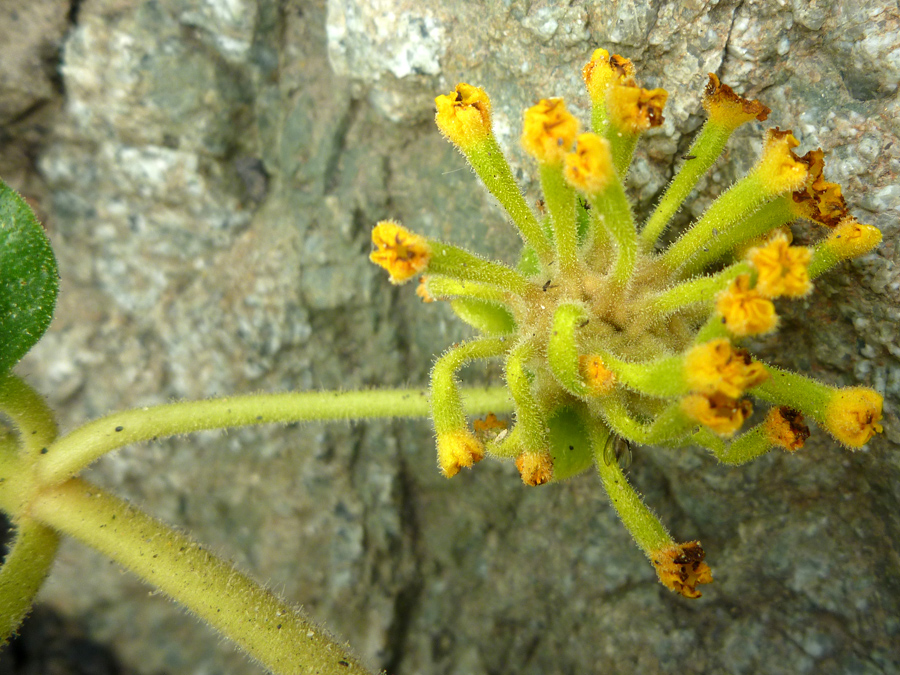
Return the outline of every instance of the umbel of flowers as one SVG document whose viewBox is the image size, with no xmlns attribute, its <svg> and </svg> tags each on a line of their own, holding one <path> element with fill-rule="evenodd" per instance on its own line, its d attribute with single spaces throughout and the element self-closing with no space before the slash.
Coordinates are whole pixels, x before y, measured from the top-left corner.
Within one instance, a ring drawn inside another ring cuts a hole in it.
<svg viewBox="0 0 900 675">
<path fill-rule="evenodd" d="M 770 334 L 779 326 L 776 304 L 810 294 L 814 280 L 844 260 L 870 251 L 882 240 L 880 231 L 850 216 L 838 185 L 825 180 L 822 150 L 796 155 L 797 141 L 789 130 L 769 129 L 761 157 L 749 173 L 717 198 L 672 244 L 660 250 L 658 240 L 699 179 L 720 156 L 730 135 L 744 123 L 768 118 L 768 107 L 740 96 L 711 73 L 703 97 L 706 122 L 651 216 L 639 227 L 622 185 L 640 134 L 662 123 L 667 91 L 639 87 L 630 60 L 598 49 L 582 71 L 592 104 L 591 131 L 583 132 L 560 98 L 544 99 L 525 112 L 521 143 L 537 164 L 546 209 L 539 215 L 524 200 L 492 131 L 490 99 L 481 88 L 462 83 L 436 100 L 438 128 L 463 154 L 521 234 L 524 246 L 516 269 L 452 245 L 420 236 L 389 220 L 374 227 L 372 261 L 385 268 L 396 285 L 419 277 L 418 294 L 427 302 L 446 299 L 459 317 L 479 331 L 481 336 L 454 346 L 435 362 L 430 383 L 440 471 L 449 478 L 487 455 L 513 459 L 526 485 L 563 480 L 595 464 L 614 507 L 666 586 L 690 598 L 701 596 L 696 586 L 713 581 L 699 542 L 677 543 L 629 485 L 616 457 L 623 442 L 676 447 L 699 443 L 727 464 L 743 464 L 777 447 L 794 452 L 810 434 L 805 419 L 812 419 L 848 449 L 860 448 L 881 430 L 882 397 L 867 387 L 836 388 L 756 360 L 740 344 L 743 337 Z M 501 358 L 515 413 L 511 429 L 493 417 L 467 424 L 455 373 L 468 361 Z M 802 217 L 820 225 L 824 234 L 814 247 L 792 246 L 789 223 Z M 747 395 L 770 406 L 762 422 L 740 433 L 754 407 Z"/>
</svg>

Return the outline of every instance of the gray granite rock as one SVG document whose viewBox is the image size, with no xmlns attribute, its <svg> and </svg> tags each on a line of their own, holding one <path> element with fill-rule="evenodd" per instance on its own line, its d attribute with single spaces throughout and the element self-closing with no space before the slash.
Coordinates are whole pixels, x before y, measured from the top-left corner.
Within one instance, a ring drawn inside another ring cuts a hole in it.
<svg viewBox="0 0 900 675">
<path fill-rule="evenodd" d="M 43 181 L 35 170 L 35 160 L 53 123 L 62 98 L 59 78 L 56 71 L 64 37 L 70 21 L 70 4 L 65 0 L 36 0 L 27 3 L 9 2 L 0 3 L 0 43 L 3 47 L 0 62 L 0 176 L 35 206 L 41 219 L 47 215 L 39 206 L 48 199 Z"/>
<path fill-rule="evenodd" d="M 532 167 L 517 146 L 522 110 L 538 98 L 560 94 L 586 119 L 580 68 L 598 45 L 634 58 L 643 83 L 670 91 L 665 124 L 641 142 L 627 187 L 640 210 L 652 205 L 703 119 L 698 97 L 709 71 L 774 108 L 770 124 L 793 128 L 805 149 L 824 147 L 829 178 L 841 183 L 853 213 L 886 233 L 881 249 L 822 278 L 810 298 L 780 306 L 782 330 L 752 346 L 768 360 L 838 384 L 865 383 L 885 393 L 886 431 L 862 452 L 846 453 L 819 430 L 797 456 L 771 455 L 743 469 L 722 468 L 699 450 L 637 449 L 631 479 L 680 539 L 702 539 L 717 581 L 692 603 L 660 587 L 590 474 L 550 487 L 525 489 L 510 465 L 485 463 L 449 482 L 437 475 L 430 425 L 406 422 L 255 429 L 177 439 L 126 449 L 99 462 L 89 476 L 206 541 L 339 632 L 374 665 L 395 673 L 892 673 L 900 669 L 900 467 L 897 224 L 900 213 L 900 101 L 897 90 L 900 41 L 896 3 L 804 2 L 557 2 L 422 3 L 405 0 L 85 0 L 69 31 L 59 67 L 66 104 L 38 161 L 51 198 L 43 204 L 60 263 L 63 291 L 52 331 L 19 369 L 58 409 L 64 430 L 111 410 L 184 398 L 272 390 L 424 385 L 433 356 L 467 333 L 443 306 L 421 305 L 410 287 L 394 288 L 366 260 L 370 225 L 384 216 L 510 262 L 517 257 L 518 240 L 457 153 L 432 128 L 433 97 L 465 79 L 491 93 L 499 137 L 531 202 L 539 197 Z M 260 672 L 214 635 L 98 555 L 68 541 L 42 598 L 66 612 L 85 616 L 91 630 L 144 672 Z M 695 213 L 754 162 L 763 125 L 747 125 L 698 191 Z M 500 381 L 496 366 L 471 378 Z"/>
</svg>

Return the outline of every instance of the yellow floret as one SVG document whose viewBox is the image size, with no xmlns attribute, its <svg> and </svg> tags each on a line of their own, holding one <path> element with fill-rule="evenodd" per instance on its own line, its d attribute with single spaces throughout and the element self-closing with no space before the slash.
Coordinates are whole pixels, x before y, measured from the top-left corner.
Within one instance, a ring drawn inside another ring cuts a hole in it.
<svg viewBox="0 0 900 675">
<path fill-rule="evenodd" d="M 734 129 L 743 124 L 755 119 L 761 121 L 766 120 L 771 110 L 756 99 L 750 100 L 735 93 L 731 87 L 720 82 L 719 78 L 714 73 L 709 73 L 709 81 L 704 91 L 703 106 L 712 122 Z"/>
<path fill-rule="evenodd" d="M 616 377 L 614 373 L 607 368 L 600 357 L 596 355 L 581 355 L 579 359 L 580 372 L 587 386 L 592 394 L 600 396 L 609 394 L 614 390 L 616 382 Z"/>
<path fill-rule="evenodd" d="M 762 156 L 756 166 L 754 171 L 766 193 L 773 196 L 801 188 L 804 184 L 808 175 L 807 163 L 792 151 L 800 144 L 790 130 L 783 131 L 777 128 L 767 130 L 767 136 Z"/>
<path fill-rule="evenodd" d="M 664 89 L 647 90 L 636 86 L 611 86 L 607 95 L 607 106 L 611 122 L 618 128 L 633 134 L 641 133 L 652 127 L 660 126 L 664 121 L 662 111 L 666 103 L 668 94 Z"/>
<path fill-rule="evenodd" d="M 828 404 L 825 413 L 825 428 L 842 443 L 852 448 L 859 448 L 866 444 L 875 434 L 884 431 L 880 422 L 882 415 L 883 397 L 873 390 L 861 386 L 836 390 Z"/>
<path fill-rule="evenodd" d="M 724 292 L 720 293 L 716 302 L 716 310 L 723 318 L 727 329 L 735 336 L 742 337 L 750 335 L 765 334 L 774 331 L 777 325 L 777 317 L 772 302 L 755 289 L 750 287 L 750 276 L 745 274 L 737 277 Z"/>
<path fill-rule="evenodd" d="M 542 100 L 525 112 L 523 132 L 521 142 L 526 151 L 540 162 L 548 164 L 559 164 L 570 151 L 579 127 L 578 121 L 566 108 L 562 98 L 552 98 Z"/>
<path fill-rule="evenodd" d="M 877 246 L 882 240 L 882 232 L 874 226 L 860 223 L 852 216 L 848 214 L 831 233 L 823 245 L 836 257 L 841 260 L 860 256 L 869 252 Z"/>
<path fill-rule="evenodd" d="M 574 152 L 566 155 L 564 173 L 566 179 L 576 189 L 590 196 L 597 195 L 604 190 L 615 175 L 615 170 L 608 140 L 593 133 L 585 133 L 579 135 L 576 140 L 576 148 Z"/>
<path fill-rule="evenodd" d="M 698 541 L 681 544 L 674 544 L 652 552 L 649 557 L 657 571 L 660 582 L 669 589 L 691 599 L 699 598 L 702 594 L 697 590 L 696 585 L 712 583 L 713 579 L 710 567 L 704 562 L 705 553 Z"/>
<path fill-rule="evenodd" d="M 785 406 L 770 408 L 764 423 L 764 431 L 766 438 L 771 444 L 792 452 L 802 448 L 810 434 L 808 426 L 804 423 L 802 413 Z"/>
<path fill-rule="evenodd" d="M 372 239 L 375 248 L 370 255 L 370 260 L 388 271 L 391 283 L 398 284 L 406 282 L 427 268 L 431 255 L 431 250 L 425 238 L 411 232 L 394 221 L 387 220 L 379 222 L 373 230 Z"/>
<path fill-rule="evenodd" d="M 522 453 L 516 458 L 515 464 L 525 485 L 536 486 L 548 483 L 552 480 L 553 472 L 553 463 L 552 458 L 548 452 L 541 453 Z"/>
<path fill-rule="evenodd" d="M 464 429 L 439 434 L 437 438 L 438 464 L 442 474 L 449 479 L 458 473 L 461 467 L 470 467 L 484 458 L 484 446 L 473 434 Z"/>
<path fill-rule="evenodd" d="M 805 247 L 790 246 L 788 238 L 780 231 L 772 236 L 768 242 L 762 246 L 751 249 L 746 256 L 757 270 L 756 290 L 764 296 L 771 298 L 782 296 L 800 297 L 809 293 L 813 287 L 807 271 L 811 257 L 811 250 Z"/>
<path fill-rule="evenodd" d="M 687 355 L 685 365 L 685 377 L 690 390 L 696 393 L 711 395 L 717 392 L 734 399 L 740 397 L 746 390 L 756 386 L 768 379 L 768 374 L 760 362 L 753 362 L 746 349 L 734 349 L 728 339 L 720 338 L 695 346 Z"/>
<path fill-rule="evenodd" d="M 492 134 L 491 105 L 489 97 L 483 89 L 460 82 L 452 93 L 436 97 L 435 102 L 437 111 L 435 119 L 438 127 L 445 137 L 464 151 Z"/>
<path fill-rule="evenodd" d="M 690 418 L 707 427 L 720 436 L 727 438 L 737 432 L 752 412 L 752 404 L 746 399 L 737 400 L 720 393 L 710 395 L 700 394 L 692 394 L 684 398 L 681 403 L 681 409 Z"/>
<path fill-rule="evenodd" d="M 601 48 L 594 51 L 591 60 L 582 68 L 582 73 L 589 95 L 593 101 L 605 102 L 607 89 L 612 85 L 632 84 L 635 70 L 632 62 L 628 59 L 618 55 L 610 55 L 608 51 Z"/>
</svg>

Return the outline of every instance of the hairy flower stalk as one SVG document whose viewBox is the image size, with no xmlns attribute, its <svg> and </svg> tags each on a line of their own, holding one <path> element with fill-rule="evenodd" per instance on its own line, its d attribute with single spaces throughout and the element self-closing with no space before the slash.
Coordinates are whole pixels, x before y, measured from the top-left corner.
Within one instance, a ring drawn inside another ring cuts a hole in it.
<svg viewBox="0 0 900 675">
<path fill-rule="evenodd" d="M 444 301 L 482 336 L 450 348 L 432 369 L 431 399 L 440 471 L 449 477 L 489 455 L 514 461 L 525 484 L 536 485 L 562 480 L 595 465 L 613 505 L 665 586 L 689 598 L 700 597 L 697 586 L 713 581 L 700 542 L 677 543 L 628 483 L 618 460 L 620 444 L 702 445 L 724 464 L 744 464 L 778 447 L 794 453 L 811 433 L 804 420 L 811 419 L 848 449 L 860 448 L 882 429 L 882 396 L 862 386 L 840 389 L 759 362 L 739 344 L 744 337 L 766 335 L 778 329 L 777 303 L 809 295 L 815 279 L 842 261 L 871 251 L 881 240 L 881 232 L 849 215 L 840 187 L 825 180 L 822 150 L 796 155 L 798 143 L 790 131 L 769 129 L 762 155 L 749 174 L 726 191 L 669 246 L 659 251 L 659 238 L 698 181 L 717 160 L 734 130 L 748 122 L 766 120 L 770 110 L 759 101 L 744 99 L 711 73 L 702 100 L 708 118 L 678 172 L 642 228 L 638 228 L 622 183 L 640 134 L 662 123 L 667 92 L 639 88 L 631 61 L 600 49 L 582 71 L 592 105 L 591 132 L 579 134 L 579 124 L 559 97 L 543 99 L 525 113 L 521 140 L 526 151 L 536 162 L 547 209 L 540 217 L 527 206 L 493 135 L 490 100 L 484 90 L 465 84 L 436 99 L 438 127 L 456 145 L 521 234 L 525 247 L 516 269 L 411 232 L 389 220 L 374 227 L 372 261 L 386 269 L 393 284 L 419 278 L 418 294 L 427 302 Z M 471 428 L 462 408 L 455 372 L 469 361 L 500 358 L 515 410 L 511 429 L 492 418 Z M 800 217 L 823 226 L 827 234 L 810 248 L 793 245 L 788 225 Z M 759 425 L 743 430 L 754 409 L 751 397 L 771 406 Z"/>
</svg>

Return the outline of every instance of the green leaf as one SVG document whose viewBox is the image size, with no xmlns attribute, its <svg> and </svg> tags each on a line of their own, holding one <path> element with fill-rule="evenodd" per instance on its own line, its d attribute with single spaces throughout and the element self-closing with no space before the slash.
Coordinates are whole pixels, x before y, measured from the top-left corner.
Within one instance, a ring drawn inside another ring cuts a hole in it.
<svg viewBox="0 0 900 675">
<path fill-rule="evenodd" d="M 58 275 L 56 261 L 48 239 L 33 212 L 21 196 L 0 180 L 0 374 L 6 373 L 42 336 L 51 322 L 58 292 Z"/>
</svg>

